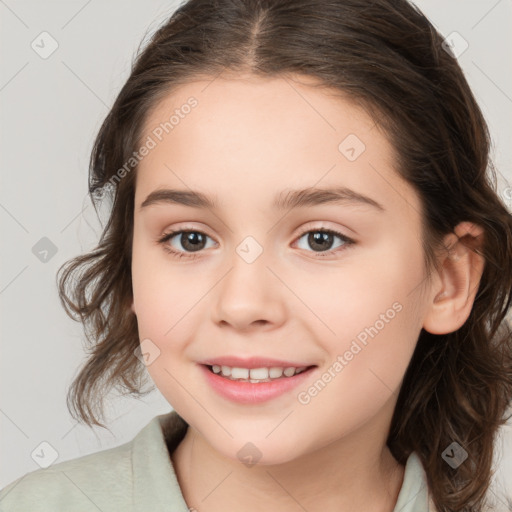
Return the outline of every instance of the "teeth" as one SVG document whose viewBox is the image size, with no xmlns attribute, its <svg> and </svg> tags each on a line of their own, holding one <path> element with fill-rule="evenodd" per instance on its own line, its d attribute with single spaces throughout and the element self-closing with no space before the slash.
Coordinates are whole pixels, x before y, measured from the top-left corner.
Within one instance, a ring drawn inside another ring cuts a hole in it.
<svg viewBox="0 0 512 512">
<path fill-rule="evenodd" d="M 283 368 L 277 367 L 272 367 L 271 369 L 270 367 L 269 374 L 270 378 L 278 378 L 282 376 L 283 372 Z"/>
<path fill-rule="evenodd" d="M 290 377 L 294 375 L 295 373 L 295 368 L 293 367 L 287 367 L 289 368 L 285 368 L 283 373 L 288 377 Z"/>
<path fill-rule="evenodd" d="M 288 367 L 284 368 L 280 367 L 276 367 L 266 368 L 267 367 L 249 369 L 237 367 L 231 367 L 224 365 L 213 365 L 211 368 L 214 373 L 219 374 L 232 380 L 238 380 L 256 383 L 259 382 L 269 382 L 273 379 L 281 378 L 284 374 L 285 377 L 290 377 L 303 371 L 308 367 L 304 366 L 295 368 L 296 367 Z"/>
<path fill-rule="evenodd" d="M 249 377 L 249 373 L 250 373 L 248 369 L 244 368 L 233 367 L 230 372 L 231 374 L 230 376 L 234 379 L 248 379 Z M 223 375 L 225 375 L 224 370 L 224 366 L 222 370 L 223 371 Z"/>
</svg>

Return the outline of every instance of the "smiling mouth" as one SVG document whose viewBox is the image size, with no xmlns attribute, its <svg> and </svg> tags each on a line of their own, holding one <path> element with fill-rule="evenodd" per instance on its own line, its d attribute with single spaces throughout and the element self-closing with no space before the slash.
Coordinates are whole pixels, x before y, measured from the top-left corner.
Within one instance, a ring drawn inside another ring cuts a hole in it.
<svg viewBox="0 0 512 512">
<path fill-rule="evenodd" d="M 309 371 L 317 366 L 316 365 L 297 367 L 289 367 L 285 368 L 281 367 L 259 368 L 251 369 L 214 365 L 203 365 L 212 373 L 227 380 L 241 382 L 260 383 L 264 383 L 276 381 L 284 379 L 290 379 L 296 376 Z"/>
</svg>

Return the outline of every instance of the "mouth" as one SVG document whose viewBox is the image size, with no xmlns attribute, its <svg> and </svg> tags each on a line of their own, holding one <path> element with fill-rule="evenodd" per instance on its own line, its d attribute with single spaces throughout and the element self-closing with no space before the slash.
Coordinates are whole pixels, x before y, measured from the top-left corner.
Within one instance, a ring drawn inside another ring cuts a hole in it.
<svg viewBox="0 0 512 512">
<path fill-rule="evenodd" d="M 296 367 L 242 368 L 205 364 L 198 364 L 205 379 L 205 383 L 219 396 L 232 402 L 247 406 L 260 404 L 280 397 L 284 400 L 298 386 L 305 386 L 307 381 L 317 369 L 317 365 Z M 267 376 L 265 369 L 269 372 Z"/>
<path fill-rule="evenodd" d="M 262 383 L 267 383 L 285 379 L 292 379 L 298 375 L 309 372 L 318 365 L 294 367 L 270 367 L 250 368 L 232 367 L 224 365 L 213 365 L 205 364 L 203 365 L 210 373 L 228 381 L 243 382 L 255 384 Z"/>
</svg>

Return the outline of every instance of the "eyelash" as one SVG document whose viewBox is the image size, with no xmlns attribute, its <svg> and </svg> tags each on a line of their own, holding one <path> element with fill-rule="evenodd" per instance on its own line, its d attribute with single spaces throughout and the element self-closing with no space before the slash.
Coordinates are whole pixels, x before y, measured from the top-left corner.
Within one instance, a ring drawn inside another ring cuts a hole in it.
<svg viewBox="0 0 512 512">
<path fill-rule="evenodd" d="M 344 243 L 344 245 L 337 248 L 322 252 L 308 251 L 316 254 L 315 258 L 322 258 L 347 249 L 356 243 L 355 241 L 340 233 L 334 230 L 323 228 L 318 228 L 316 229 L 309 229 L 301 233 L 296 240 L 300 240 L 305 234 L 318 232 L 330 234 L 339 237 Z M 188 253 L 171 249 L 167 242 L 177 234 L 181 234 L 186 232 L 199 233 L 203 235 L 208 236 L 206 233 L 195 229 L 188 229 L 184 229 L 176 230 L 165 233 L 158 241 L 163 247 L 166 252 L 179 259 L 185 257 L 190 259 L 194 259 L 199 256 L 200 250 L 195 253 Z"/>
</svg>

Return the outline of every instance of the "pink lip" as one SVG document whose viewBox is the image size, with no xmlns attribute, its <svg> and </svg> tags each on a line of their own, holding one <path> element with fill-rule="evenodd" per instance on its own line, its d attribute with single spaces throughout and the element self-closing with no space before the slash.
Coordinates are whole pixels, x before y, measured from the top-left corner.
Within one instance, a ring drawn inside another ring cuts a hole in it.
<svg viewBox="0 0 512 512">
<path fill-rule="evenodd" d="M 309 363 L 300 363 L 275 359 L 257 357 L 243 358 L 235 356 L 222 356 L 216 358 L 208 359 L 200 362 L 200 364 L 213 366 L 214 365 L 236 367 L 251 369 L 258 368 L 282 367 L 283 368 L 292 367 L 299 368 L 305 366 L 313 366 Z"/>
<path fill-rule="evenodd" d="M 211 371 L 207 365 L 201 364 L 199 366 L 205 377 L 208 383 L 217 393 L 223 397 L 236 402 L 244 404 L 254 404 L 263 402 L 277 397 L 291 390 L 306 380 L 316 368 L 316 366 L 309 368 L 298 374 L 291 377 L 283 377 L 269 382 L 255 383 L 239 381 L 234 381 L 216 374 Z M 281 364 L 274 365 L 275 360 L 270 366 L 285 366 Z M 251 366 L 251 368 L 256 367 L 266 367 L 267 365 L 260 366 Z M 288 366 L 299 366 L 293 364 L 287 365 Z M 259 360 L 259 364 L 263 360 Z"/>
</svg>

